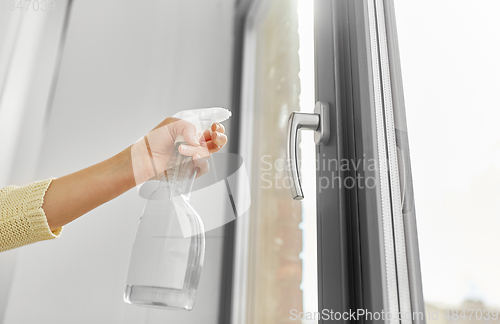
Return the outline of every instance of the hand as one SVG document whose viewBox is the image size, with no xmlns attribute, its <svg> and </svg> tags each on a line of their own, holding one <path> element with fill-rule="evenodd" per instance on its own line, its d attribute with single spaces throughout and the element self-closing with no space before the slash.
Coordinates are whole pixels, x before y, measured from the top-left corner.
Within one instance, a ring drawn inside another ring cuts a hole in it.
<svg viewBox="0 0 500 324">
<path fill-rule="evenodd" d="M 209 167 L 207 159 L 210 154 L 219 151 L 227 142 L 224 126 L 218 123 L 212 124 L 210 129 L 205 130 L 203 134 L 197 134 L 195 125 L 185 120 L 171 117 L 166 119 L 152 130 L 142 139 L 136 143 L 131 148 L 131 155 L 135 181 L 136 185 L 140 184 L 151 179 L 161 179 L 163 172 L 173 164 L 169 159 L 172 155 L 175 145 L 175 141 L 178 135 L 182 135 L 186 144 L 179 145 L 179 152 L 183 155 L 192 157 L 194 165 L 199 169 L 197 177 L 207 172 Z"/>
</svg>

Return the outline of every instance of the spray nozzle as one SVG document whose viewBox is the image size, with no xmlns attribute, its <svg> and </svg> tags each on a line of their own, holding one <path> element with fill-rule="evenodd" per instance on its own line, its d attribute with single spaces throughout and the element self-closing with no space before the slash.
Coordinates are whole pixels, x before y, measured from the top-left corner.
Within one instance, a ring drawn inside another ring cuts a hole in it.
<svg viewBox="0 0 500 324">
<path fill-rule="evenodd" d="M 203 133 L 205 129 L 208 129 L 212 124 L 217 122 L 219 123 L 225 121 L 231 117 L 231 112 L 227 109 L 219 107 L 213 107 L 209 108 L 204 108 L 188 110 L 181 111 L 177 113 L 172 117 L 174 117 L 185 120 L 192 123 L 196 128 L 198 133 Z M 177 135 L 175 142 L 179 142 L 184 141 L 183 135 Z"/>
</svg>

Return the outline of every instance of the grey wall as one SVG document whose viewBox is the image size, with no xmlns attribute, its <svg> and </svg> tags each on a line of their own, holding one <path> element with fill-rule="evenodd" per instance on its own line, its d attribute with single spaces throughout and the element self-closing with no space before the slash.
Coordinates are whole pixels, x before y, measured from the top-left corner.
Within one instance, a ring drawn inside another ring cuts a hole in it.
<svg viewBox="0 0 500 324">
<path fill-rule="evenodd" d="M 37 173 L 37 179 L 61 176 L 105 159 L 134 142 L 166 117 L 182 109 L 216 106 L 229 107 L 231 88 L 233 0 L 106 1 L 88 0 L 74 2 L 56 95 L 49 117 Z M 134 189 L 122 196 L 100 207 L 67 226 L 59 239 L 24 247 L 19 250 L 4 320 L 4 324 L 59 323 L 85 324 L 92 323 L 217 323 L 222 249 L 222 230 L 208 232 L 206 261 L 201 281 L 198 301 L 193 312 L 172 312 L 137 307 L 123 303 L 123 293 L 129 258 L 137 224 L 145 202 Z"/>
</svg>

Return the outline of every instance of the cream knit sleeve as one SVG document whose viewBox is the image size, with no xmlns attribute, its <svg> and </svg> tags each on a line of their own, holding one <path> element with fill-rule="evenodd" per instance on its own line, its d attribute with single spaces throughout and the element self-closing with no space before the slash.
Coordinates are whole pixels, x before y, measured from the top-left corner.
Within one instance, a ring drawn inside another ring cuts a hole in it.
<svg viewBox="0 0 500 324">
<path fill-rule="evenodd" d="M 7 187 L 0 190 L 0 252 L 26 245 L 40 241 L 59 237 L 62 227 L 51 232 L 44 212 L 42 206 L 45 193 L 54 178 L 45 180 L 36 182 L 22 187 L 12 186 Z"/>
</svg>

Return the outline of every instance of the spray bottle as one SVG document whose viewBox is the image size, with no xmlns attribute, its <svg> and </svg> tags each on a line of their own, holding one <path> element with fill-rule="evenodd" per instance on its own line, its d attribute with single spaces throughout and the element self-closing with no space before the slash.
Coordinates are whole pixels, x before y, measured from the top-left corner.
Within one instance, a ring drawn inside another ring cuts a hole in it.
<svg viewBox="0 0 500 324">
<path fill-rule="evenodd" d="M 139 223 L 132 251 L 125 294 L 125 301 L 129 303 L 144 306 L 171 309 L 180 309 L 191 310 L 194 306 L 203 265 L 205 249 L 205 233 L 203 223 L 200 217 L 189 201 L 192 186 L 197 174 L 197 167 L 192 163 L 192 158 L 179 153 L 178 147 L 185 143 L 183 136 L 177 135 L 172 153 L 163 176 L 157 187 L 149 197 Z M 231 114 L 229 110 L 222 108 L 205 108 L 178 112 L 174 117 L 189 121 L 195 125 L 199 134 L 216 122 L 221 122 L 229 118 Z"/>
</svg>

